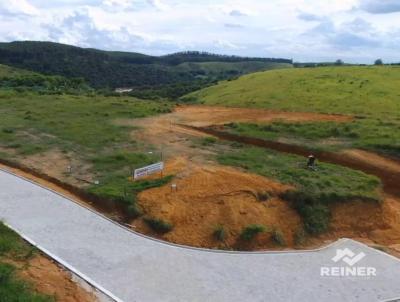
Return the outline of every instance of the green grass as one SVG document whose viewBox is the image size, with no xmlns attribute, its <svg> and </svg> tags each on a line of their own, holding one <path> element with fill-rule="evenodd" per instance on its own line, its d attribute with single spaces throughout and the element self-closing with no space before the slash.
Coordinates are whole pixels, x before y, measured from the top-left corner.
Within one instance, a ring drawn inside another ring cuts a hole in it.
<svg viewBox="0 0 400 302">
<path fill-rule="evenodd" d="M 291 185 L 295 188 L 285 193 L 282 197 L 290 201 L 304 219 L 306 229 L 311 233 L 320 233 L 326 231 L 329 225 L 329 218 L 330 220 L 328 205 L 331 202 L 344 202 L 359 199 L 371 201 L 381 201 L 379 190 L 381 184 L 379 179 L 361 172 L 332 164 L 322 163 L 318 163 L 316 171 L 310 170 L 306 168 L 306 159 L 301 157 L 253 147 L 243 147 L 235 150 L 219 154 L 217 158 L 221 164 L 241 167 L 251 172 L 271 178 L 283 183 Z"/>
<path fill-rule="evenodd" d="M 1 301 L 14 302 L 51 302 L 56 300 L 51 297 L 35 293 L 30 284 L 26 282 L 21 280 L 16 276 L 15 271 L 15 267 L 9 264 L 3 263 L 0 262 L 0 293 Z"/>
<path fill-rule="evenodd" d="M 35 252 L 37 250 L 23 240 L 14 232 L 7 227 L 2 223 L 0 221 L 0 257 L 7 255 L 11 256 L 14 259 L 25 259 L 31 257 Z"/>
<path fill-rule="evenodd" d="M 151 156 L 144 151 L 152 146 L 145 146 L 131 138 L 131 134 L 136 128 L 119 125 L 116 121 L 122 119 L 136 119 L 170 111 L 171 103 L 146 101 L 130 97 L 77 96 L 69 95 L 40 95 L 33 93 L 21 93 L 0 91 L 0 147 L 3 153 L 8 153 L 7 158 L 19 161 L 23 157 L 38 154 L 55 149 L 90 166 L 89 172 L 101 184 L 88 187 L 89 192 L 117 201 L 122 201 L 135 207 L 135 195 L 142 190 L 161 185 L 169 181 L 169 177 L 159 180 L 130 183 L 128 179 L 133 169 L 153 163 L 160 159 L 155 156 Z"/>
<path fill-rule="evenodd" d="M 131 181 L 128 175 L 123 175 L 116 173 L 105 177 L 101 179 L 99 185 L 91 185 L 88 189 L 88 191 L 101 197 L 109 199 L 114 201 L 123 203 L 129 205 L 135 204 L 136 200 L 136 195 L 142 191 L 164 185 L 170 182 L 173 176 L 167 176 L 159 179 L 151 180 L 140 180 L 135 182 Z"/>
<path fill-rule="evenodd" d="M 357 120 L 347 125 L 355 136 L 349 138 L 354 146 L 389 153 L 400 156 L 399 130 L 400 126 L 400 94 L 397 87 L 400 80 L 400 67 L 346 67 L 307 68 L 283 69 L 251 74 L 230 82 L 226 81 L 219 84 L 188 95 L 187 97 L 209 105 L 217 105 L 273 109 L 288 111 L 329 113 L 353 115 Z M 336 126 L 323 123 L 318 133 L 325 131 L 326 136 Z M 309 125 L 296 132 L 312 131 Z M 344 137 L 349 136 L 344 132 Z"/>
<path fill-rule="evenodd" d="M 124 152 L 118 151 L 110 155 L 105 155 L 97 156 L 91 159 L 93 166 L 94 173 L 99 176 L 99 184 L 89 186 L 88 191 L 103 198 L 109 199 L 117 202 L 121 202 L 129 206 L 129 212 L 134 216 L 141 216 L 141 210 L 136 201 L 136 195 L 142 191 L 164 185 L 171 181 L 172 176 L 168 176 L 152 180 L 142 180 L 132 181 L 131 176 L 134 169 L 148 165 L 159 160 L 157 156 L 148 154 L 131 152 Z"/>
<path fill-rule="evenodd" d="M 226 237 L 226 231 L 224 226 L 222 225 L 217 225 L 214 229 L 213 233 L 213 237 L 217 240 L 220 241 L 224 241 Z"/>
<path fill-rule="evenodd" d="M 172 224 L 161 219 L 154 218 L 150 217 L 145 217 L 144 220 L 155 232 L 163 234 L 166 233 L 170 232 L 173 228 L 173 226 Z"/>
<path fill-rule="evenodd" d="M 210 146 L 216 143 L 217 141 L 218 140 L 214 137 L 205 137 L 200 140 L 201 141 L 201 145 L 204 146 Z"/>
<path fill-rule="evenodd" d="M 258 234 L 267 231 L 267 229 L 265 226 L 256 224 L 253 224 L 248 226 L 243 229 L 240 236 L 242 240 L 250 241 Z"/>
<path fill-rule="evenodd" d="M 286 246 L 286 242 L 283 234 L 281 230 L 277 228 L 274 228 L 272 231 L 271 237 L 274 243 L 280 246 Z"/>
<path fill-rule="evenodd" d="M 12 67 L 5 65 L 0 64 L 0 78 L 7 77 L 12 78 L 16 78 L 22 76 L 32 75 L 36 73 L 29 71 L 17 68 Z"/>
<path fill-rule="evenodd" d="M 25 259 L 31 257 L 36 250 L 31 246 L 25 242 L 15 233 L 8 228 L 2 223 L 0 222 L 0 300 L 10 302 L 50 302 L 55 300 L 51 297 L 35 293 L 29 283 L 19 279 L 16 275 L 16 269 L 13 265 L 5 263 L 1 261 L 5 257 L 9 259 L 18 260 Z"/>
<path fill-rule="evenodd" d="M 156 114 L 170 108 L 169 104 L 139 100 L 134 98 L 104 97 L 99 96 L 93 97 L 63 95 L 57 96 L 0 92 L 0 113 L 2 117 L 0 121 L 0 146 L 6 147 L 16 143 L 41 145 L 48 148 L 56 145 L 65 149 L 84 148 L 95 150 L 102 149 L 125 143 L 133 143 L 129 137 L 130 127 L 117 125 L 114 120 L 126 118 L 133 119 Z M 12 133 L 6 132 L 11 129 Z"/>
<path fill-rule="evenodd" d="M 276 122 L 266 125 L 238 123 L 232 123 L 226 126 L 227 131 L 240 135 L 254 137 L 269 140 L 283 140 L 296 144 L 307 146 L 315 149 L 338 150 L 348 148 L 361 148 L 378 150 L 395 155 L 400 153 L 400 125 L 382 120 L 361 119 L 357 119 L 351 122 L 342 123 L 330 122 L 312 122 L 300 123 Z"/>
</svg>

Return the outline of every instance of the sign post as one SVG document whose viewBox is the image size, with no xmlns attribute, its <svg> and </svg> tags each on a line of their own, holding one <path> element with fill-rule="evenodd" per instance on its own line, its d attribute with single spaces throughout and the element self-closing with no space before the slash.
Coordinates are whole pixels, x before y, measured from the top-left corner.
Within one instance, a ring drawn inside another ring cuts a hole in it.
<svg viewBox="0 0 400 302">
<path fill-rule="evenodd" d="M 133 177 L 134 180 L 150 175 L 159 172 L 163 173 L 162 172 L 164 168 L 164 162 L 160 162 L 158 163 L 144 167 L 134 170 Z"/>
</svg>

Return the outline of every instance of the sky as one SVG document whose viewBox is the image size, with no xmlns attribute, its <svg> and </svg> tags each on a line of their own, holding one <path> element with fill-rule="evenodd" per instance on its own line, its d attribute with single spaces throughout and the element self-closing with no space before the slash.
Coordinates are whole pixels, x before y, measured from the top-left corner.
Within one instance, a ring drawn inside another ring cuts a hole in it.
<svg viewBox="0 0 400 302">
<path fill-rule="evenodd" d="M 332 0 L 328 1 L 314 0 L 199 0 L 195 1 L 183 0 L 0 0 L 0 41 L 31 40 L 51 41 L 79 46 L 109 50 L 127 51 L 158 55 L 188 50 L 197 50 L 232 55 L 291 58 L 298 62 L 315 61 L 332 61 L 338 59 L 353 63 L 372 63 L 376 58 L 381 58 L 386 62 L 400 62 L 400 0 Z"/>
</svg>

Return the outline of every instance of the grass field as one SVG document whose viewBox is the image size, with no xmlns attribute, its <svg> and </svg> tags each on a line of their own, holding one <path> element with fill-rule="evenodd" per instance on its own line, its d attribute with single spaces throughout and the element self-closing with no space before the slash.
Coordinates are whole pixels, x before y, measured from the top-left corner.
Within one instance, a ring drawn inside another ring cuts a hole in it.
<svg viewBox="0 0 400 302">
<path fill-rule="evenodd" d="M 400 140 L 400 126 L 395 123 L 381 120 L 367 119 L 358 119 L 347 123 L 323 122 L 289 123 L 290 122 L 277 122 L 267 125 L 236 123 L 226 125 L 226 131 L 240 135 L 254 137 L 269 140 L 283 140 L 290 143 L 306 146 L 312 149 L 336 151 L 349 148 L 359 148 L 370 149 L 387 153 L 398 156 L 400 151 L 398 143 Z"/>
<path fill-rule="evenodd" d="M 334 67 L 291 69 L 276 70 L 246 75 L 234 81 L 221 83 L 186 96 L 187 98 L 210 105 L 263 108 L 290 111 L 331 113 L 353 115 L 355 120 L 343 126 L 326 123 L 316 123 L 294 130 L 299 125 L 279 125 L 276 135 L 280 134 L 301 137 L 310 137 L 310 133 L 317 133 L 317 139 L 323 139 L 339 137 L 344 139 L 346 147 L 349 138 L 351 146 L 374 150 L 400 156 L 400 94 L 397 88 L 400 80 L 400 67 Z M 259 136 L 272 136 L 274 131 L 266 130 L 261 133 L 257 131 Z M 244 127 L 242 132 L 251 134 L 255 130 Z"/>
<path fill-rule="evenodd" d="M 127 180 L 132 169 L 157 161 L 159 159 L 144 152 L 148 146 L 131 139 L 131 132 L 135 130 L 133 127 L 119 126 L 115 121 L 119 119 L 134 119 L 162 113 L 169 112 L 172 105 L 167 103 L 146 101 L 128 97 L 118 97 L 59 95 L 40 95 L 33 93 L 19 93 L 7 91 L 0 91 L 0 113 L 2 117 L 0 121 L 0 146 L 1 156 L 18 161 L 22 158 L 56 150 L 60 153 L 78 160 L 84 165 L 89 165 L 91 174 L 99 180 L 100 184 L 88 188 L 91 192 L 104 196 L 112 196 L 114 200 L 126 201 L 132 199 L 125 196 L 133 191 L 137 192 L 144 188 L 158 185 L 159 182 L 132 183 Z"/>
<path fill-rule="evenodd" d="M 5 226 L 0 221 L 0 300 L 3 301 L 15 302 L 19 301 L 34 302 L 47 302 L 56 301 L 51 297 L 38 294 L 33 291 L 29 283 L 19 279 L 16 275 L 16 267 L 13 265 L 3 261 L 5 258 L 17 261 L 31 257 L 36 251 L 34 248 L 25 242 L 16 234 Z"/>
<path fill-rule="evenodd" d="M 286 193 L 283 197 L 292 202 L 293 205 L 303 217 L 305 226 L 309 233 L 320 233 L 326 231 L 329 225 L 329 210 L 328 205 L 332 202 L 344 202 L 353 200 L 380 201 L 380 180 L 375 177 L 367 175 L 361 172 L 336 165 L 322 163 L 318 163 L 317 171 L 307 169 L 305 159 L 301 157 L 253 147 L 240 147 L 235 150 L 219 154 L 217 158 L 221 164 L 240 167 L 248 171 L 274 179 L 280 182 L 294 186 L 294 190 Z"/>
</svg>

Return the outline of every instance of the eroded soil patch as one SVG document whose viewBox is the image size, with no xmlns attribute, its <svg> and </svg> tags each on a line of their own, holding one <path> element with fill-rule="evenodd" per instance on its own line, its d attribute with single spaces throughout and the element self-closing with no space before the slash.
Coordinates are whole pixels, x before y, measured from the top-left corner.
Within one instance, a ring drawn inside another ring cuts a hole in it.
<svg viewBox="0 0 400 302">
<path fill-rule="evenodd" d="M 148 216 L 159 218 L 174 224 L 173 230 L 161 238 L 175 243 L 199 247 L 242 248 L 243 244 L 238 239 L 243 228 L 251 224 L 261 224 L 271 229 L 277 228 L 282 231 L 289 246 L 293 246 L 293 234 L 302 222 L 295 210 L 290 207 L 288 203 L 278 197 L 283 192 L 289 189 L 290 187 L 257 175 L 245 173 L 232 168 L 215 165 L 200 165 L 186 162 L 183 166 L 180 158 L 181 169 L 172 183 L 177 185 L 176 191 L 169 185 L 145 191 L 138 195 L 140 205 Z M 271 234 L 267 232 L 257 238 L 257 242 L 252 244 L 251 249 L 274 247 L 276 245 L 270 240 Z M 226 233 L 226 238 L 220 241 L 213 237 L 213 233 L 217 226 L 223 226 Z M 133 222 L 137 230 L 147 233 L 152 232 L 140 219 Z"/>
</svg>

